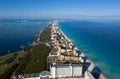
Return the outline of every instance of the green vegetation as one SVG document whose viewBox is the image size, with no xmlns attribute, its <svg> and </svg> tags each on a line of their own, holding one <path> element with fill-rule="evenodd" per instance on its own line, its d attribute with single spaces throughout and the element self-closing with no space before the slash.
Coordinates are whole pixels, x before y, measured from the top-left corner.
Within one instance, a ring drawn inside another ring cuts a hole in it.
<svg viewBox="0 0 120 79">
<path fill-rule="evenodd" d="M 29 47 L 26 51 L 27 53 L 23 60 L 18 67 L 15 72 L 16 75 L 20 74 L 24 74 L 37 73 L 47 69 L 47 57 L 51 49 L 51 48 L 48 47 L 44 44 L 40 44 L 32 47 Z M 41 32 L 40 37 L 41 42 L 47 43 L 45 42 L 50 42 L 50 40 L 51 28 L 49 27 L 47 27 Z"/>
<path fill-rule="evenodd" d="M 16 76 L 18 74 L 24 74 L 35 73 L 40 72 L 47 69 L 47 61 L 46 60 L 48 55 L 50 51 L 50 47 L 49 49 L 45 44 L 40 44 L 40 45 L 33 47 L 30 51 L 29 49 L 28 53 L 24 59 L 19 66 L 15 72 Z"/>
<path fill-rule="evenodd" d="M 12 73 L 16 68 L 20 61 L 22 61 L 23 58 L 25 54 L 24 52 L 20 52 L 16 53 L 13 53 L 0 57 L 0 79 L 6 79 L 10 78 L 10 77 Z"/>
<path fill-rule="evenodd" d="M 50 41 L 51 35 L 50 37 L 51 32 L 51 28 L 50 27 L 46 27 L 40 35 L 40 40 L 43 42 L 50 42 Z"/>
<path fill-rule="evenodd" d="M 35 46 L 29 46 L 26 50 L 25 48 L 25 52 L 13 53 L 0 57 L 0 79 L 9 79 L 13 73 L 14 71 L 14 75 L 23 74 L 38 73 L 44 70 L 47 70 L 47 57 L 51 49 L 52 48 L 48 47 L 44 44 L 40 44 Z M 51 28 L 50 27 L 46 27 L 42 32 L 40 35 L 40 38 L 41 42 L 47 43 L 51 41 L 50 40 Z"/>
</svg>

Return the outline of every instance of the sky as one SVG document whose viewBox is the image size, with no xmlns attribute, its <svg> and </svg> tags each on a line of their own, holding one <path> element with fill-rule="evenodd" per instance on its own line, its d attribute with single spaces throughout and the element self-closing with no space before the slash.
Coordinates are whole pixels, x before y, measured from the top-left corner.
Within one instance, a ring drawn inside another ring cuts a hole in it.
<svg viewBox="0 0 120 79">
<path fill-rule="evenodd" d="M 75 19 L 82 18 L 114 18 L 120 18 L 120 0 L 0 0 L 0 18 L 64 18 L 72 18 L 70 19 L 77 18 Z"/>
</svg>

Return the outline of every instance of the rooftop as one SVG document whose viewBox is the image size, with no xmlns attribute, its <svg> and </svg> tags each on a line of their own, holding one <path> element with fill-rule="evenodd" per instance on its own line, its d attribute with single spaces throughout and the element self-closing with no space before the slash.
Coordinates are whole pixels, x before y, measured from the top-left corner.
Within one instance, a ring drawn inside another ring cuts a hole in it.
<svg viewBox="0 0 120 79">
<path fill-rule="evenodd" d="M 81 67 L 83 65 L 79 64 L 70 64 L 72 63 L 68 64 L 57 64 L 53 63 L 52 67 L 67 67 L 71 66 L 76 67 Z"/>
</svg>

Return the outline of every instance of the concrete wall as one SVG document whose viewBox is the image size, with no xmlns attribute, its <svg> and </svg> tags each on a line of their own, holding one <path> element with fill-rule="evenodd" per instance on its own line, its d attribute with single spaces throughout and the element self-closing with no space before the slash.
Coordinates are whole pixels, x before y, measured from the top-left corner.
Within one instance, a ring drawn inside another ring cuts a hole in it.
<svg viewBox="0 0 120 79">
<path fill-rule="evenodd" d="M 71 69 L 73 69 L 72 73 L 73 71 L 73 76 L 81 76 L 82 74 L 82 67 L 74 67 Z"/>
<path fill-rule="evenodd" d="M 71 76 L 72 74 L 71 75 L 71 71 L 70 67 L 59 67 L 57 68 L 56 69 L 56 76 L 59 77 Z"/>
<path fill-rule="evenodd" d="M 69 65 L 65 65 L 53 66 L 50 68 L 51 77 L 53 78 L 58 77 L 65 77 L 70 76 L 68 77 L 73 76 L 82 76 L 82 66 L 76 65 L 75 66 L 70 64 Z"/>
<path fill-rule="evenodd" d="M 56 68 L 55 67 L 51 67 L 50 69 L 51 77 L 54 78 L 55 78 L 56 74 Z"/>
</svg>

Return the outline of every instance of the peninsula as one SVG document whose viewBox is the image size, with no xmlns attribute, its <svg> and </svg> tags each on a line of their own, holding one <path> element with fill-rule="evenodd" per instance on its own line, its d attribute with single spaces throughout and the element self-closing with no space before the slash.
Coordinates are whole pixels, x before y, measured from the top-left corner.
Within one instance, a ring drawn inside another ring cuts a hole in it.
<svg viewBox="0 0 120 79">
<path fill-rule="evenodd" d="M 10 75 L 10 78 L 15 79 L 106 79 L 103 75 L 100 69 L 97 67 L 89 60 L 87 58 L 72 42 L 62 31 L 59 27 L 58 24 L 58 20 L 54 20 L 56 21 L 50 22 L 50 23 L 46 28 L 42 30 L 36 38 L 34 42 L 30 44 L 30 45 L 26 50 L 22 51 L 20 51 L 24 54 L 17 59 L 20 60 L 16 62 L 15 65 L 14 69 L 11 70 L 11 67 L 9 70 L 7 69 L 5 74 Z M 1 76 L 1 79 L 4 78 L 8 78 L 8 76 L 4 75 L 6 76 Z M 9 71 L 11 71 L 11 72 L 10 74 Z"/>
</svg>

